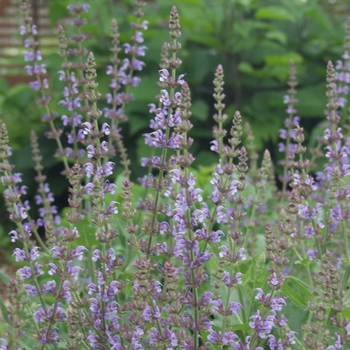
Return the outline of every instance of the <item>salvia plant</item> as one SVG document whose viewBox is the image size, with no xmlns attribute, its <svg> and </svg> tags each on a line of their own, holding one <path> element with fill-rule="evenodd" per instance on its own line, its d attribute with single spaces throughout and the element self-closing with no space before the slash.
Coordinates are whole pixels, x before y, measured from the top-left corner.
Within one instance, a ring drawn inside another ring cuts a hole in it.
<svg viewBox="0 0 350 350">
<path fill-rule="evenodd" d="M 110 63 L 106 68 L 110 91 L 103 97 L 99 91 L 94 54 L 87 51 L 84 43 L 87 36 L 83 31 L 88 4 L 69 5 L 71 29 L 69 37 L 61 24 L 58 28 L 59 53 L 62 59 L 62 69 L 57 73 L 64 86 L 59 103 L 61 113 L 55 110 L 46 70 L 37 40 L 37 28 L 31 17 L 27 0 L 21 0 L 22 22 L 20 29 L 25 48 L 24 57 L 31 87 L 37 91 L 37 108 L 48 128 L 47 136 L 57 144 L 56 156 L 64 163 L 63 177 L 69 181 L 68 207 L 59 215 L 45 174 L 37 136 L 31 132 L 31 144 L 38 191 L 34 199 L 39 211 L 34 213 L 26 196 L 26 188 L 11 162 L 11 153 L 6 125 L 0 127 L 0 168 L 6 206 L 14 226 L 9 234 L 16 245 L 13 254 L 19 265 L 18 273 L 8 282 L 9 300 L 1 301 L 3 321 L 0 349 L 113 349 L 122 350 L 155 349 L 272 349 L 350 349 L 350 316 L 349 297 L 350 255 L 349 248 L 350 232 L 349 129 L 347 103 L 350 79 L 350 19 L 346 26 L 345 50 L 341 60 L 327 65 L 327 94 L 326 119 L 316 147 L 308 150 L 304 144 L 304 133 L 297 115 L 297 86 L 296 69 L 291 61 L 288 93 L 285 97 L 287 117 L 280 132 L 281 169 L 278 189 L 269 150 L 265 151 L 259 161 L 251 129 L 238 111 L 232 116 L 225 115 L 224 68 L 219 64 L 213 78 L 215 106 L 213 139 L 209 147 L 217 156 L 217 164 L 202 170 L 191 152 L 191 94 L 178 54 L 182 46 L 179 17 L 176 7 L 171 9 L 169 25 L 170 40 L 162 46 L 159 73 L 159 94 L 149 106 L 151 131 L 143 136 L 145 144 L 150 150 L 150 156 L 141 160 L 144 172 L 134 184 L 131 180 L 130 160 L 123 141 L 121 125 L 128 120 L 127 106 L 134 99 L 129 90 L 139 84 L 138 72 L 145 66 L 141 58 L 146 54 L 143 35 L 148 23 L 143 17 L 144 1 L 135 2 L 135 21 L 130 42 L 121 44 L 117 21 L 113 20 L 110 29 Z M 114 174 L 115 158 L 122 164 L 123 173 Z"/>
</svg>

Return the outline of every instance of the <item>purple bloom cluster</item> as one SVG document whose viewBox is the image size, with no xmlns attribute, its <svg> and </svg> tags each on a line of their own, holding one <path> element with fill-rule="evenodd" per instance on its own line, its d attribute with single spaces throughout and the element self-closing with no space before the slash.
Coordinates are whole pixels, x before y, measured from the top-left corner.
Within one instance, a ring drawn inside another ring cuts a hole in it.
<svg viewBox="0 0 350 350">
<path fill-rule="evenodd" d="M 350 80 L 350 57 L 348 49 L 348 43 L 344 44 L 345 50 L 342 56 L 342 60 L 337 60 L 335 68 L 336 69 L 335 76 L 337 83 L 336 91 L 338 96 L 337 102 L 342 109 L 347 105 L 348 101 L 349 90 Z"/>
<path fill-rule="evenodd" d="M 37 26 L 33 23 L 31 18 L 29 15 L 29 8 L 26 3 L 23 3 L 21 7 L 22 12 L 25 19 L 24 24 L 20 26 L 19 31 L 20 35 L 25 37 L 24 42 L 24 46 L 26 50 L 24 52 L 24 61 L 28 62 L 25 68 L 29 76 L 34 76 L 36 80 L 34 80 L 28 84 L 35 90 L 39 90 L 46 91 L 49 87 L 47 78 L 41 77 L 47 73 L 45 64 L 41 63 L 42 57 L 40 50 L 38 49 L 39 45 L 38 41 L 36 39 L 38 33 Z M 46 98 L 44 97 L 42 102 L 45 102 Z"/>
<path fill-rule="evenodd" d="M 284 140 L 291 140 L 296 134 L 295 130 L 291 129 L 294 125 L 295 127 L 299 126 L 300 117 L 294 117 L 291 124 L 291 120 L 292 119 L 288 118 L 284 121 L 284 124 L 287 129 L 280 129 L 280 138 Z M 296 147 L 297 145 L 291 142 L 287 142 L 288 146 L 287 146 L 283 143 L 279 143 L 278 146 L 279 152 L 284 152 L 288 151 L 290 153 L 295 153 Z M 286 147 L 288 147 L 288 150 L 286 150 Z"/>
</svg>

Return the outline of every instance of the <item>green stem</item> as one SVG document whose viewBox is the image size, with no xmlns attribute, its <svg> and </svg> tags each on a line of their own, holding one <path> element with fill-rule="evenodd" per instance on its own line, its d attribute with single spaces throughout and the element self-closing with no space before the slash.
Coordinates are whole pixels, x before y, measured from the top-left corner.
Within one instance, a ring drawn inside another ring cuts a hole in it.
<svg viewBox="0 0 350 350">
<path fill-rule="evenodd" d="M 226 298 L 225 306 L 225 310 L 227 310 L 229 306 L 230 296 L 231 292 L 231 288 L 228 288 L 228 292 Z M 222 330 L 222 334 L 224 334 L 226 330 L 227 318 L 227 317 L 225 314 L 223 317 L 222 327 L 221 332 Z"/>
<path fill-rule="evenodd" d="M 256 203 L 259 199 L 261 190 L 259 189 L 257 190 L 256 199 L 253 204 L 251 213 L 249 221 L 247 225 L 247 228 L 244 241 L 243 247 L 246 249 L 247 245 L 248 237 L 251 228 L 254 227 L 254 223 L 253 222 L 255 217 L 257 204 Z"/>
<path fill-rule="evenodd" d="M 156 213 L 160 196 L 160 188 L 156 189 L 156 196 L 155 200 L 154 207 L 151 224 L 151 230 L 149 239 L 148 244 L 147 252 L 147 256 L 149 256 L 151 251 L 153 234 L 154 234 L 154 228 L 156 220 Z M 161 164 L 164 164 L 167 154 L 167 148 L 163 148 L 161 160 Z M 158 179 L 158 185 L 160 185 L 162 181 L 164 173 L 164 171 L 162 167 L 159 172 Z M 166 142 L 168 142 L 170 131 L 169 127 L 166 130 Z"/>
</svg>

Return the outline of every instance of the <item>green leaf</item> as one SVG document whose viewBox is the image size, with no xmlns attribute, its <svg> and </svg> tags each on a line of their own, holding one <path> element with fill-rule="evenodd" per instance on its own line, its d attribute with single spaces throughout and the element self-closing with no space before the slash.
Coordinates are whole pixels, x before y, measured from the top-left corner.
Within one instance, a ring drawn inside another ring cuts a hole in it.
<svg viewBox="0 0 350 350">
<path fill-rule="evenodd" d="M 203 16 L 203 9 L 199 7 L 195 6 L 186 6 L 182 12 L 181 10 L 181 25 L 182 27 L 190 29 L 195 32 L 198 33 L 200 28 L 200 31 L 205 31 L 201 34 L 206 34 L 205 36 L 209 34 L 209 33 L 213 33 L 213 28 L 211 25 L 211 23 L 206 16 Z"/>
<path fill-rule="evenodd" d="M 270 30 L 272 31 L 268 31 L 265 36 L 266 38 L 271 40 L 275 40 L 279 42 L 284 45 L 286 45 L 288 40 L 287 36 L 284 32 L 277 30 Z"/>
<path fill-rule="evenodd" d="M 324 84 L 321 84 L 317 86 L 311 86 L 300 89 L 297 93 L 297 97 L 299 101 L 297 105 L 297 108 L 300 114 L 304 117 L 319 117 L 323 115 L 325 106 L 327 102 L 327 98 L 325 93 L 326 89 Z"/>
<path fill-rule="evenodd" d="M 300 265 L 305 266 L 305 267 L 310 265 L 311 262 L 309 258 L 307 258 L 300 260 L 296 260 L 294 264 L 296 265 Z"/>
<path fill-rule="evenodd" d="M 48 3 L 49 15 L 50 23 L 54 26 L 65 16 L 67 16 L 68 12 L 67 7 L 71 2 L 67 0 L 62 0 L 58 1 L 49 1 Z"/>
<path fill-rule="evenodd" d="M 159 77 L 158 73 L 154 74 L 148 74 L 147 76 L 143 76 L 139 86 L 130 88 L 130 91 L 134 96 L 135 99 L 139 104 L 141 100 L 143 102 L 149 103 L 155 100 L 155 96 L 160 93 L 159 92 L 159 88 L 157 84 Z"/>
<path fill-rule="evenodd" d="M 9 323 L 8 312 L 6 307 L 4 303 L 2 298 L 0 298 L 0 307 L 4 321 L 7 323 Z"/>
<path fill-rule="evenodd" d="M 95 235 L 96 230 L 92 223 L 89 220 L 88 216 L 85 216 L 83 219 L 78 222 L 77 221 L 74 225 L 77 229 L 79 233 L 79 237 L 73 241 L 75 246 L 82 245 L 86 247 L 86 248 L 90 248 L 94 246 L 96 244 L 96 240 Z M 69 227 L 70 227 L 70 223 L 67 221 L 66 216 L 72 209 L 69 207 L 67 207 L 63 209 L 62 214 L 63 219 L 61 221 L 62 226 Z"/>
<path fill-rule="evenodd" d="M 254 69 L 250 63 L 246 62 L 240 62 L 238 66 L 238 70 L 243 73 L 250 74 L 254 73 Z"/>
<path fill-rule="evenodd" d="M 241 5 L 242 6 L 246 7 L 248 9 L 254 6 L 254 2 L 255 4 L 256 0 L 235 0 L 236 3 Z"/>
<path fill-rule="evenodd" d="M 290 287 L 287 283 L 284 283 L 281 289 L 285 296 L 286 296 L 292 300 L 293 300 L 294 304 L 300 306 L 306 307 L 307 305 L 307 304 L 303 298 L 302 296 L 301 296 Z"/>
<path fill-rule="evenodd" d="M 196 44 L 196 49 L 189 48 L 191 49 L 186 52 L 186 58 L 184 61 L 184 67 L 182 68 L 184 72 L 192 72 L 184 77 L 187 82 L 188 82 L 191 87 L 203 81 L 207 75 L 211 75 L 214 70 L 216 65 L 213 61 L 213 56 L 209 55 L 207 49 L 199 48 L 198 49 Z M 210 46 L 207 42 L 203 44 Z M 193 43 L 191 43 L 191 44 L 193 48 Z"/>
<path fill-rule="evenodd" d="M 1 271 L 0 272 L 0 279 L 5 285 L 9 285 L 8 284 L 10 280 L 10 276 L 5 273 Z"/>
<path fill-rule="evenodd" d="M 25 92 L 32 91 L 30 87 L 28 85 L 20 83 L 15 85 L 8 90 L 7 95 L 9 97 L 15 97 L 21 93 Z"/>
<path fill-rule="evenodd" d="M 22 335 L 20 342 L 19 340 L 19 345 L 20 343 L 22 349 L 27 350 L 31 350 L 37 348 L 38 343 L 35 339 L 31 337 L 26 335 Z"/>
<path fill-rule="evenodd" d="M 266 6 L 268 7 L 259 8 L 255 13 L 255 18 L 259 19 L 280 20 L 285 20 L 294 22 L 294 18 L 285 8 L 277 6 Z"/>
<path fill-rule="evenodd" d="M 177 0 L 176 2 L 177 6 L 178 4 L 182 4 L 186 5 L 195 6 L 201 8 L 203 8 L 204 4 L 202 0 Z"/>
<path fill-rule="evenodd" d="M 9 90 L 9 86 L 6 80 L 2 77 L 0 77 L 0 94 L 6 95 L 7 91 Z"/>
<path fill-rule="evenodd" d="M 256 271 L 256 260 L 254 256 L 252 258 L 252 262 L 250 270 L 250 274 L 249 275 L 252 282 L 256 282 L 256 276 L 257 278 Z"/>
<path fill-rule="evenodd" d="M 303 58 L 299 53 L 295 52 L 287 52 L 287 53 L 279 55 L 266 55 L 264 59 L 266 64 L 269 66 L 275 66 L 280 65 L 289 66 L 291 60 L 293 60 L 295 64 L 300 64 L 303 62 Z"/>
<path fill-rule="evenodd" d="M 205 197 L 209 196 L 212 192 L 213 188 L 211 183 L 209 182 L 212 178 L 212 174 L 214 171 L 214 167 L 212 166 L 207 166 L 199 165 L 198 168 L 199 169 L 191 168 L 191 171 L 194 175 L 195 176 L 198 187 L 202 189 L 203 191 L 202 195 Z"/>
<path fill-rule="evenodd" d="M 192 105 L 191 110 L 194 118 L 198 119 L 199 120 L 204 121 L 208 119 L 209 109 L 208 104 L 206 103 L 202 100 L 195 100 L 195 101 Z"/>
<path fill-rule="evenodd" d="M 137 115 L 133 114 L 132 117 L 132 123 L 130 123 L 130 135 L 134 135 L 135 134 L 139 131 L 145 128 L 148 128 L 150 123 L 148 119 L 143 115 Z"/>
<path fill-rule="evenodd" d="M 100 32 L 100 28 L 98 24 L 87 24 L 83 26 L 84 30 L 84 31 L 88 32 L 88 33 L 97 37 L 98 35 L 99 37 Z"/>
<path fill-rule="evenodd" d="M 350 308 L 348 307 L 346 307 L 342 312 L 341 314 L 343 318 L 348 318 L 349 320 L 350 316 Z M 345 302 L 346 305 L 349 305 L 347 304 L 349 303 Z"/>
<path fill-rule="evenodd" d="M 308 285 L 303 282 L 297 278 L 296 278 L 292 276 L 287 276 L 283 284 L 282 288 L 282 292 L 293 301 L 295 305 L 300 306 L 307 307 L 308 301 L 312 299 L 313 296 L 311 291 L 309 290 Z"/>
<path fill-rule="evenodd" d="M 236 331 L 249 332 L 251 331 L 251 328 L 248 323 L 244 323 L 242 324 L 238 324 L 230 325 L 230 330 Z"/>
<path fill-rule="evenodd" d="M 330 32 L 334 30 L 333 24 L 326 12 L 321 9 L 319 6 L 312 8 L 312 10 L 305 12 L 328 31 Z"/>
<path fill-rule="evenodd" d="M 303 336 L 299 336 L 303 334 L 302 327 L 302 326 L 306 324 L 310 311 L 306 308 L 298 306 L 292 303 L 287 300 L 287 304 L 283 307 L 283 313 L 288 320 L 288 324 L 289 328 L 296 332 L 297 332 L 297 336 L 301 341 Z"/>
<path fill-rule="evenodd" d="M 291 276 L 287 276 L 285 279 L 286 281 L 291 282 L 297 287 L 302 294 L 308 297 L 308 299 L 312 298 L 313 295 L 309 288 L 309 287 L 306 283 L 299 279 L 295 277 Z"/>
</svg>

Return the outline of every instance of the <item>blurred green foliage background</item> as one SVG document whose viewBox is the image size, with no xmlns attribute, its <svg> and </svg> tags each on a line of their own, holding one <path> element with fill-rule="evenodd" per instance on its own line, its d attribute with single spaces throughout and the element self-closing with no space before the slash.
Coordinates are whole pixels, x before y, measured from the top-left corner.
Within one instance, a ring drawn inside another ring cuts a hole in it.
<svg viewBox="0 0 350 350">
<path fill-rule="evenodd" d="M 231 117 L 236 109 L 240 110 L 244 121 L 250 121 L 259 151 L 269 148 L 274 160 L 278 159 L 277 144 L 280 129 L 286 116 L 283 98 L 287 90 L 288 65 L 291 59 L 296 63 L 299 83 L 297 97 L 300 101 L 296 107 L 307 135 L 323 120 L 326 102 L 325 89 L 326 64 L 328 60 L 337 61 L 343 53 L 344 31 L 343 24 L 349 14 L 350 0 L 162 0 L 149 0 L 145 10 L 145 17 L 149 22 L 149 27 L 145 34 L 145 44 L 148 48 L 145 59 L 146 65 L 140 75 L 142 81 L 139 87 L 131 89 L 136 99 L 127 106 L 130 123 L 123 125 L 124 140 L 132 161 L 133 181 L 145 172 L 139 166 L 141 157 L 148 155 L 149 150 L 144 146 L 142 134 L 148 131 L 150 117 L 148 104 L 156 101 L 159 88 L 157 84 L 161 45 L 169 39 L 167 26 L 171 8 L 174 4 L 179 11 L 182 34 L 180 40 L 182 47 L 179 55 L 183 61 L 178 73 L 186 73 L 186 79 L 190 86 L 192 95 L 193 128 L 190 135 L 195 141 L 191 150 L 196 158 L 195 166 L 201 165 L 205 166 L 217 161 L 216 156 L 209 150 L 213 123 L 213 81 L 215 69 L 221 62 L 225 73 L 226 113 Z M 24 173 L 24 183 L 29 186 L 29 197 L 35 194 L 34 174 L 29 145 L 29 129 L 37 130 L 43 152 L 44 160 L 52 191 L 58 196 L 65 198 L 67 184 L 59 174 L 61 163 L 53 158 L 56 148 L 54 141 L 46 140 L 44 133 L 48 126 L 40 121 L 43 112 L 35 104 L 36 94 L 25 83 L 9 87 L 5 79 L 0 78 L 0 117 L 8 125 L 11 143 L 15 153 L 12 160 L 16 165 L 15 171 Z M 89 23 L 82 29 L 91 35 L 87 42 L 88 50 L 94 52 L 99 69 L 98 76 L 100 92 L 105 96 L 109 89 L 110 78 L 104 73 L 110 58 L 110 45 L 109 31 L 111 19 L 116 17 L 120 30 L 122 43 L 129 42 L 132 32 L 130 22 L 134 21 L 133 0 L 89 0 L 91 10 L 85 15 Z M 61 59 L 55 50 L 44 53 L 44 61 L 47 65 L 53 91 L 53 110 L 61 97 L 63 87 L 56 72 L 61 69 Z M 56 0 L 48 2 L 50 21 L 54 28 L 68 14 L 67 7 L 72 1 Z M 0 223 L 6 221 L 6 214 L 0 214 Z M 226 129 L 230 128 L 230 117 Z M 309 136 L 309 143 L 315 139 Z M 101 109 L 105 106 L 102 98 Z M 62 199 L 63 207 L 67 203 Z"/>
</svg>

